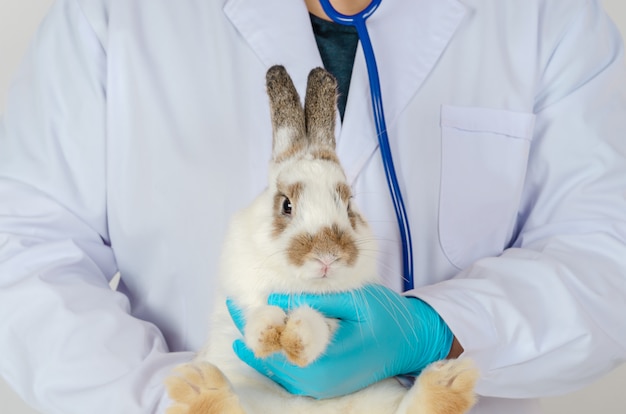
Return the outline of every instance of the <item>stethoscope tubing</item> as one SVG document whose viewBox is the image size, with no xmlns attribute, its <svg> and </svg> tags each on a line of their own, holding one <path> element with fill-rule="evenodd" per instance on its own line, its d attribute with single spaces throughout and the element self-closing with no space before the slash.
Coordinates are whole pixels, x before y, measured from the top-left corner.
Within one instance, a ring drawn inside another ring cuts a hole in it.
<svg viewBox="0 0 626 414">
<path fill-rule="evenodd" d="M 403 288 L 405 292 L 414 288 L 412 241 L 409 222 L 402 194 L 400 188 L 391 152 L 385 119 L 379 75 L 374 52 L 366 25 L 366 21 L 376 10 L 380 4 L 381 0 L 372 0 L 368 6 L 360 12 L 353 15 L 347 15 L 337 12 L 328 0 L 320 0 L 324 12 L 336 23 L 355 26 L 362 46 L 367 68 L 370 87 L 373 115 L 376 127 L 380 150 L 387 181 L 395 212 L 402 242 L 403 280 Z"/>
</svg>

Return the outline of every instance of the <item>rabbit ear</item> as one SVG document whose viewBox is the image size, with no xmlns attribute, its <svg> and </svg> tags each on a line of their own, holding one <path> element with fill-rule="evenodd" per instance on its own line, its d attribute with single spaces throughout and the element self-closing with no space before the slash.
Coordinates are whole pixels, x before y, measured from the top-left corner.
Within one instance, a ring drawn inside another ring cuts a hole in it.
<svg viewBox="0 0 626 414">
<path fill-rule="evenodd" d="M 266 82 L 267 92 L 269 96 L 273 134 L 273 160 L 278 162 L 293 155 L 306 147 L 306 137 L 304 113 L 299 96 L 291 79 L 286 70 L 283 66 L 277 65 L 271 67 L 266 74 Z"/>
<path fill-rule="evenodd" d="M 315 68 L 309 74 L 305 99 L 305 110 L 306 129 L 311 145 L 323 149 L 335 150 L 335 124 L 338 92 L 337 91 L 337 81 L 330 73 L 321 68 Z"/>
</svg>

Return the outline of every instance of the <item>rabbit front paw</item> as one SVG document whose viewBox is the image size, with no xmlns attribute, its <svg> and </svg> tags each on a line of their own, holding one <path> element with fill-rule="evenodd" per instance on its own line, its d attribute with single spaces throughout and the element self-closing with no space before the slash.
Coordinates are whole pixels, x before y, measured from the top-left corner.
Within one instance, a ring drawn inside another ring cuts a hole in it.
<svg viewBox="0 0 626 414">
<path fill-rule="evenodd" d="M 254 353 L 256 357 L 263 358 L 281 350 L 281 344 L 280 339 L 286 325 L 286 320 L 287 316 L 281 308 L 274 306 L 264 306 L 254 310 L 254 314 L 249 318 L 245 328 L 245 339 L 248 346 Z"/>
<path fill-rule="evenodd" d="M 303 367 L 310 364 L 324 352 L 331 338 L 335 325 L 333 321 L 325 319 L 320 313 L 307 306 L 302 306 L 290 312 L 288 316 L 285 328 L 280 337 L 280 345 L 288 360 L 297 365 Z"/>
<path fill-rule="evenodd" d="M 302 367 L 308 365 L 316 359 L 324 352 L 337 322 L 325 318 L 318 312 L 309 307 L 305 306 L 294 309 L 287 315 L 281 308 L 274 306 L 263 306 L 256 309 L 251 313 L 245 329 L 245 342 L 257 358 L 264 358 L 276 352 L 282 351 L 289 361 L 294 364 Z"/>
</svg>

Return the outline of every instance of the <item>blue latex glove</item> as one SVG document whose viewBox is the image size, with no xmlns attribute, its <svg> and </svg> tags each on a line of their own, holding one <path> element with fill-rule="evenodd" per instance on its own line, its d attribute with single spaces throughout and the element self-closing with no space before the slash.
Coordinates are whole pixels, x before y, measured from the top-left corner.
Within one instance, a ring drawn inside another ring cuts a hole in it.
<svg viewBox="0 0 626 414">
<path fill-rule="evenodd" d="M 278 353 L 259 360 L 241 339 L 233 342 L 233 349 L 240 359 L 261 373 L 272 379 L 293 394 L 310 396 L 319 399 L 336 397 L 354 392 L 383 379 L 398 375 L 415 375 L 432 362 L 446 358 L 451 348 L 453 336 L 449 328 L 433 308 L 419 299 L 400 295 L 380 285 L 370 285 L 355 291 L 319 295 L 313 294 L 288 295 L 274 294 L 269 297 L 268 304 L 278 306 L 287 311 L 304 304 L 319 311 L 327 317 L 339 319 L 339 325 L 325 353 L 311 364 L 303 368 L 289 363 L 283 355 Z M 228 305 L 233 320 L 241 332 L 245 324 L 240 310 L 229 300 Z"/>
</svg>

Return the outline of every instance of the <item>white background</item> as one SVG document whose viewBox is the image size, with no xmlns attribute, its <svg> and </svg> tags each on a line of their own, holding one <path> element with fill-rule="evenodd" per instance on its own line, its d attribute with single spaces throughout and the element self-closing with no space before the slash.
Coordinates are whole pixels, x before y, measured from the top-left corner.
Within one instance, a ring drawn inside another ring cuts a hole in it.
<svg viewBox="0 0 626 414">
<path fill-rule="evenodd" d="M 38 24 L 54 0 L 0 0 L 0 114 L 4 111 L 6 94 L 12 77 Z M 626 366 L 623 366 L 600 381 L 583 390 L 573 394 L 556 398 L 544 399 L 543 404 L 545 414 L 588 414 L 592 413 L 615 414 L 626 414 Z M 0 379 L 0 414 L 35 414 L 36 412 L 23 403 Z M 626 34 L 626 0 L 602 0 L 605 6 L 620 28 L 622 34 Z M 11 355 L 3 355 L 3 359 Z"/>
</svg>

